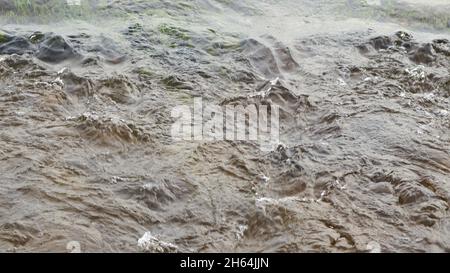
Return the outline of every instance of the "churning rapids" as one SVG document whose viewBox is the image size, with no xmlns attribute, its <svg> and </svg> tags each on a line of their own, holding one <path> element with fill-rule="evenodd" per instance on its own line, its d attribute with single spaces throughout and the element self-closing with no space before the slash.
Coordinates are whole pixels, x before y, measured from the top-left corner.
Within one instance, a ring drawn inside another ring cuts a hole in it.
<svg viewBox="0 0 450 273">
<path fill-rule="evenodd" d="M 0 0 L 0 252 L 67 252 L 78 246 L 82 252 L 336 252 L 450 252 L 450 3 L 446 0 L 281 0 L 193 0 L 185 1 L 145 0 L 81 0 L 81 6 L 69 5 L 63 0 Z M 270 151 L 263 151 L 252 141 L 173 141 L 170 132 L 174 120 L 170 111 L 177 105 L 190 104 L 195 97 L 202 97 L 205 103 L 245 105 L 256 102 L 277 104 L 280 108 L 280 143 Z"/>
</svg>

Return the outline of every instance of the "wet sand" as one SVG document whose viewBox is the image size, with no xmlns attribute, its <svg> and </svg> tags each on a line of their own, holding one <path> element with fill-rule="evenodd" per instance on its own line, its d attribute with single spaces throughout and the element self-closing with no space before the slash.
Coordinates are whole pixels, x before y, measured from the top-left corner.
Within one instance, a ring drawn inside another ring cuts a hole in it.
<svg viewBox="0 0 450 273">
<path fill-rule="evenodd" d="M 381 252 L 450 252 L 450 74 L 450 5 L 442 1 L 294 1 L 214 0 L 170 1 L 90 1 L 90 4 L 44 21 L 41 16 L 18 9 L 6 0 L 0 2 L 2 12 L 0 36 L 0 252 L 68 252 L 75 240 L 85 252 L 363 252 L 379 247 Z M 191 103 L 196 96 L 211 104 L 276 103 L 282 110 L 280 117 L 280 143 L 267 153 L 250 141 L 173 141 L 170 132 L 174 120 L 171 116 L 172 107 Z"/>
</svg>

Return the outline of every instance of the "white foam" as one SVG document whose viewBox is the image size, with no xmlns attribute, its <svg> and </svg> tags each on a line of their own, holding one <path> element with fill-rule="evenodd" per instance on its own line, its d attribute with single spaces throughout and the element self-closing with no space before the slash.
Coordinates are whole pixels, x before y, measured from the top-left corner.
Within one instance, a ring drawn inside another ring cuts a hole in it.
<svg viewBox="0 0 450 273">
<path fill-rule="evenodd" d="M 154 236 L 149 232 L 145 232 L 143 236 L 138 240 L 138 247 L 147 252 L 165 253 L 170 252 L 176 252 L 178 251 L 178 247 L 176 245 L 159 240 L 158 238 Z"/>
</svg>

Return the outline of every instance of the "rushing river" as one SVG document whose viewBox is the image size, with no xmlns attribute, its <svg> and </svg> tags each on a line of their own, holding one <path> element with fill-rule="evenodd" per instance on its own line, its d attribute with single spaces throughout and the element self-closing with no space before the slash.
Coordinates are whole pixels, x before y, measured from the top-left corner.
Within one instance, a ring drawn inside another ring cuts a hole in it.
<svg viewBox="0 0 450 273">
<path fill-rule="evenodd" d="M 65 252 L 69 251 L 98 252 L 254 252 L 450 252 L 450 0 L 235 0 L 137 1 L 81 0 L 80 5 L 58 0 L 0 0 L 0 252 Z M 205 104 L 242 106 L 271 104 L 279 108 L 279 139 L 268 149 L 261 149 L 255 141 L 209 140 L 176 141 L 171 133 L 174 123 L 173 108 L 191 104 L 199 97 Z"/>
</svg>

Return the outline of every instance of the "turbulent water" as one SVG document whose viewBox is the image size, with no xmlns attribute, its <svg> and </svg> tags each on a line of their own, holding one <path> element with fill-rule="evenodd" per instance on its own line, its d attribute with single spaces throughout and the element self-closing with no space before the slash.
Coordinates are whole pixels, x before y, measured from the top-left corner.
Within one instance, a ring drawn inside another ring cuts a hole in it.
<svg viewBox="0 0 450 273">
<path fill-rule="evenodd" d="M 1 252 L 64 252 L 76 250 L 86 252 L 379 252 L 450 252 L 450 30 L 450 4 L 448 0 L 361 1 L 355 0 L 298 0 L 82 1 L 82 6 L 52 5 L 51 0 L 27 1 L 1 0 L 0 65 L 0 244 Z M 280 108 L 280 143 L 270 151 L 262 151 L 253 141 L 174 141 L 171 136 L 172 108 L 178 105 L 190 105 L 195 97 L 202 97 L 204 103 L 245 105 L 256 102 L 277 104 Z"/>
</svg>

